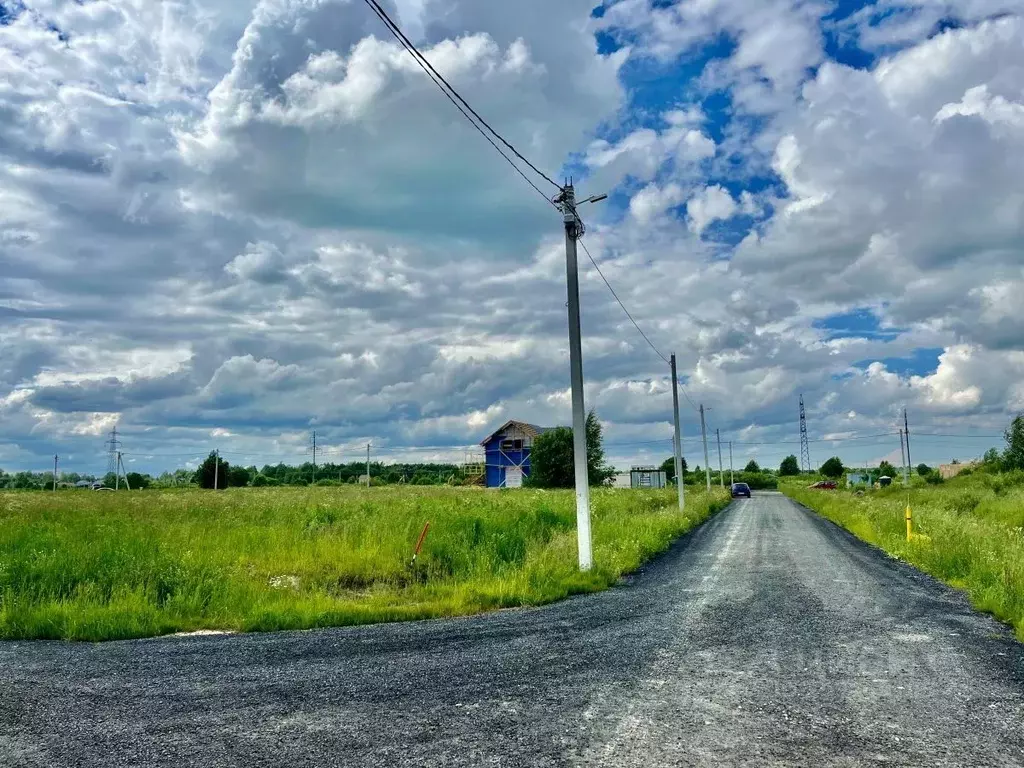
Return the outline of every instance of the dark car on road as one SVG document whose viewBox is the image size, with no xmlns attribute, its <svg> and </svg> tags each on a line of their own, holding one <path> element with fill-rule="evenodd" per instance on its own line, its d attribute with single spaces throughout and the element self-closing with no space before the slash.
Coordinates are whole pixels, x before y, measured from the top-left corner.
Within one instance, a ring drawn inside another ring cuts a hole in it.
<svg viewBox="0 0 1024 768">
<path fill-rule="evenodd" d="M 734 498 L 742 497 L 751 498 L 751 488 L 745 483 L 733 483 L 731 487 L 731 496 Z"/>
</svg>

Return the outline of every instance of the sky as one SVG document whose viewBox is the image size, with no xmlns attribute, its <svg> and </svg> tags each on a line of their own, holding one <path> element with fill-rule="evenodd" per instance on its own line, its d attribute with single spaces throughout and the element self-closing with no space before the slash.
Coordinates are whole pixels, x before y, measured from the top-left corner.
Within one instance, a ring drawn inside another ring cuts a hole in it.
<svg viewBox="0 0 1024 768">
<path fill-rule="evenodd" d="M 461 461 L 479 440 L 511 418 L 549 426 L 570 423 L 564 239 L 560 215 L 511 169 L 428 80 L 361 0 L 0 0 L 0 468 L 46 470 L 58 453 L 62 470 L 104 472 L 108 432 L 117 426 L 129 471 L 155 472 L 194 464 L 214 448 L 243 465 L 308 461 L 313 429 L 324 460 L 376 459 Z M 582 251 L 580 276 L 586 402 L 604 423 L 608 459 L 621 468 L 660 461 L 671 454 L 671 378 L 661 355 L 677 354 L 682 383 L 684 453 L 690 465 L 704 464 L 694 404 L 705 403 L 709 428 L 740 465 L 752 458 L 771 467 L 798 448 L 798 397 L 804 395 L 813 464 L 838 454 L 850 465 L 898 459 L 901 410 L 910 413 L 913 463 L 972 458 L 993 445 L 1024 399 L 1024 0 L 880 0 L 876 3 L 791 0 L 535 0 L 397 0 L 384 3 L 421 50 L 481 115 L 548 176 L 573 178 L 580 196 L 608 193 L 608 201 L 583 207 L 586 246 L 655 349 L 638 334 Z M 547 196 L 556 189 L 527 171 Z"/>
</svg>

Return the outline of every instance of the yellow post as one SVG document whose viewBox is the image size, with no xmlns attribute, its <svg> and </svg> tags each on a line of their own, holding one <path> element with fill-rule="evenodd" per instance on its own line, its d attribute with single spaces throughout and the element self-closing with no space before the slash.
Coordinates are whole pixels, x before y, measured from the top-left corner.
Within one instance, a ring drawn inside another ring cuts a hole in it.
<svg viewBox="0 0 1024 768">
<path fill-rule="evenodd" d="M 912 517 L 911 508 L 909 503 L 906 508 L 905 515 L 906 519 L 907 539 L 908 542 L 912 539 Z"/>
</svg>

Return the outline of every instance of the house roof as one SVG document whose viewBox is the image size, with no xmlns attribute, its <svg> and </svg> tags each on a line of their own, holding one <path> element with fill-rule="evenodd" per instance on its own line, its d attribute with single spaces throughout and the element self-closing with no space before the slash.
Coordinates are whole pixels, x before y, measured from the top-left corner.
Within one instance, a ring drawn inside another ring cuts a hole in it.
<svg viewBox="0 0 1024 768">
<path fill-rule="evenodd" d="M 480 445 L 485 445 L 498 435 L 506 430 L 511 426 L 517 426 L 524 432 L 531 437 L 535 437 L 555 428 L 553 427 L 543 427 L 520 421 L 514 420 L 510 420 L 491 433 L 480 442 Z"/>
</svg>

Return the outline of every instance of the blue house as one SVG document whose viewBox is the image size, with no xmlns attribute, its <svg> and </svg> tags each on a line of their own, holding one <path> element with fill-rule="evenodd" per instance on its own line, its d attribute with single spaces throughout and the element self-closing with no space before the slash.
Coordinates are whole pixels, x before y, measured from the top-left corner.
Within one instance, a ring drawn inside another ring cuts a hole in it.
<svg viewBox="0 0 1024 768">
<path fill-rule="evenodd" d="M 534 439 L 550 429 L 519 421 L 511 420 L 482 441 L 486 457 L 486 487 L 491 488 L 504 488 L 521 487 L 524 479 L 530 475 L 530 455 Z"/>
</svg>

